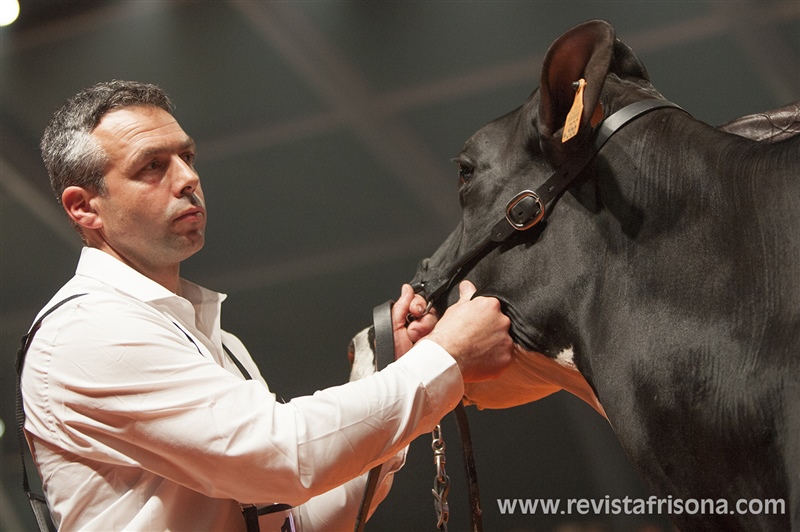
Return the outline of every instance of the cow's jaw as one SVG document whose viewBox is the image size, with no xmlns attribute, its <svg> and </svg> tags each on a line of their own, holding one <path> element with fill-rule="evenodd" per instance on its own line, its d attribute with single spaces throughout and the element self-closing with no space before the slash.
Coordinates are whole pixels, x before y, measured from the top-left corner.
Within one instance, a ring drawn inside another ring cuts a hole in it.
<svg viewBox="0 0 800 532">
<path fill-rule="evenodd" d="M 606 418 L 605 412 L 591 387 L 577 368 L 573 360 L 574 354 L 571 347 L 564 350 L 554 359 L 539 353 L 528 351 L 517 345 L 515 349 L 515 357 L 510 367 L 495 380 L 476 383 L 468 383 L 465 388 L 465 400 L 467 404 L 472 404 L 481 409 L 486 408 L 496 409 L 507 408 L 533 402 L 563 389 L 580 398 Z"/>
<path fill-rule="evenodd" d="M 605 412 L 591 387 L 577 368 L 574 362 L 574 353 L 572 347 L 566 348 L 553 359 L 539 353 L 528 351 L 516 344 L 514 361 L 508 369 L 496 379 L 478 383 L 468 383 L 465 387 L 465 403 L 475 405 L 479 408 L 507 408 L 535 401 L 563 389 L 580 398 L 606 418 Z M 348 351 L 351 364 L 350 381 L 355 381 L 375 373 L 373 336 L 371 328 L 366 328 L 352 338 Z"/>
</svg>

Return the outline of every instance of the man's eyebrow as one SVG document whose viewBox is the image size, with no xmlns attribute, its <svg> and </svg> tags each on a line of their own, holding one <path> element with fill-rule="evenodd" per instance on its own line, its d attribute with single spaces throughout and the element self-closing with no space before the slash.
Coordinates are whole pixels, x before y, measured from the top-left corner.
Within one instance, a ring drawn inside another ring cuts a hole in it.
<svg viewBox="0 0 800 532">
<path fill-rule="evenodd" d="M 188 149 L 195 149 L 196 145 L 196 144 L 193 138 L 189 136 L 188 135 L 186 139 L 184 142 L 181 147 L 181 151 L 184 151 Z"/>
<path fill-rule="evenodd" d="M 188 150 L 194 150 L 196 146 L 194 139 L 189 136 L 180 144 L 176 146 L 170 145 L 161 145 L 145 149 L 137 153 L 134 157 L 131 164 L 135 166 L 155 156 L 174 151 L 181 152 Z"/>
</svg>

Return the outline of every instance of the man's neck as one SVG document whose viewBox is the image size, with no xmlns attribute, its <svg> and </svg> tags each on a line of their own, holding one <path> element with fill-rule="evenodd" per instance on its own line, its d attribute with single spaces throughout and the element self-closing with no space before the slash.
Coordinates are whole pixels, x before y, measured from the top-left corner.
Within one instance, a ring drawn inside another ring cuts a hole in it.
<svg viewBox="0 0 800 532">
<path fill-rule="evenodd" d="M 127 257 L 110 246 L 105 243 L 97 248 L 108 254 L 132 268 L 146 277 L 159 284 L 177 295 L 181 295 L 180 270 L 180 263 L 156 264 L 135 260 Z"/>
</svg>

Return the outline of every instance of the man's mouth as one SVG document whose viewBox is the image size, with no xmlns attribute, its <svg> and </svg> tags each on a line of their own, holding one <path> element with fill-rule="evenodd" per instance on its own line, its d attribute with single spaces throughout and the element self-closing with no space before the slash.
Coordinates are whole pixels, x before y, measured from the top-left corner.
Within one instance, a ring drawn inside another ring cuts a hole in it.
<svg viewBox="0 0 800 532">
<path fill-rule="evenodd" d="M 188 209 L 176 218 L 176 221 L 182 220 L 199 219 L 205 216 L 205 212 L 202 208 L 194 207 L 189 209 Z"/>
</svg>

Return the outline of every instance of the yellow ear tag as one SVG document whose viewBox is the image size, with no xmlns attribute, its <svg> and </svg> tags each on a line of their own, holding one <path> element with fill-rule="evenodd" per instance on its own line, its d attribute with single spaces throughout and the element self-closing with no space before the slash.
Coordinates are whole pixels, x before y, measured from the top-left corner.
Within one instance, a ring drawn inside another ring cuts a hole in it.
<svg viewBox="0 0 800 532">
<path fill-rule="evenodd" d="M 583 110 L 583 96 L 586 83 L 585 79 L 581 78 L 577 83 L 578 85 L 573 104 L 567 116 L 562 136 L 562 143 L 566 142 L 577 135 Z"/>
</svg>

